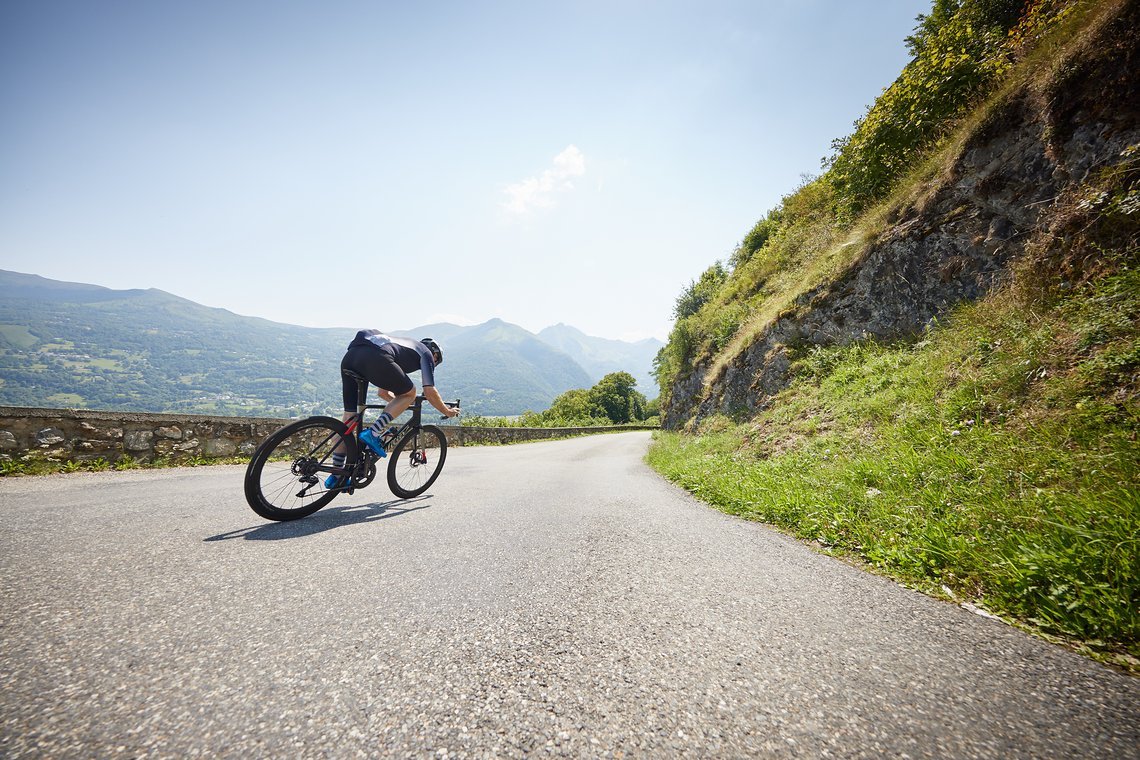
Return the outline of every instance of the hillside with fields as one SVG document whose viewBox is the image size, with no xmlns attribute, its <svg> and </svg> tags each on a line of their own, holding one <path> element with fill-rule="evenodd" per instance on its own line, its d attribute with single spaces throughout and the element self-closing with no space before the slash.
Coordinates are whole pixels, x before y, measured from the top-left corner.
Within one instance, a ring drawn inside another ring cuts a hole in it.
<svg viewBox="0 0 1140 760">
<path fill-rule="evenodd" d="M 339 361 L 356 328 L 308 328 L 239 315 L 224 309 L 206 307 L 160 290 L 117 290 L 0 270 L 0 405 L 250 416 L 287 417 L 341 411 Z M 436 376 L 441 390 L 450 399 L 459 398 L 467 412 L 485 415 L 514 415 L 545 410 L 561 393 L 588 388 L 602 378 L 596 365 L 587 370 L 566 352 L 521 327 L 495 318 L 481 325 L 434 324 L 393 333 L 417 337 L 434 336 L 445 348 L 445 361 Z M 611 362 L 648 377 L 652 355 L 645 352 L 645 344 L 606 340 L 578 334 L 583 347 L 606 346 Z"/>
</svg>

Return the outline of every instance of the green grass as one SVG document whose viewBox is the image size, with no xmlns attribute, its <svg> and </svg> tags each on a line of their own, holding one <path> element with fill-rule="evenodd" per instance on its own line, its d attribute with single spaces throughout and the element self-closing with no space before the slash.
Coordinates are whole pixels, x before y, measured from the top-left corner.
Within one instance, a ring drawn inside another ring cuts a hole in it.
<svg viewBox="0 0 1140 760">
<path fill-rule="evenodd" d="M 84 399 L 82 395 L 71 393 L 58 393 L 52 394 L 45 398 L 45 402 L 49 405 L 55 407 L 76 407 L 84 405 Z"/>
<path fill-rule="evenodd" d="M 26 349 L 38 343 L 39 339 L 30 333 L 26 326 L 16 325 L 0 324 L 0 338 L 19 348 Z"/>
<path fill-rule="evenodd" d="M 657 433 L 648 461 L 669 478 L 726 512 L 765 522 L 936 596 L 976 605 L 1028 630 L 1140 674 L 1140 145 L 1132 145 L 1118 156 L 1107 157 L 1084 183 L 1051 200 L 1004 285 L 979 302 L 963 306 L 911 342 L 787 347 L 793 359 L 790 384 L 753 419 L 706 418 L 689 434 Z M 738 255 L 735 270 L 695 314 L 679 319 L 657 369 L 665 402 L 693 409 L 719 376 L 775 319 L 799 319 L 798 295 L 833 279 L 906 208 L 921 213 L 957 157 L 981 129 L 1000 128 L 1012 102 L 1049 104 L 1043 123 L 1076 92 L 1082 69 L 1127 48 L 1131 38 L 1126 3 L 1076 4 L 1002 85 L 853 228 L 837 227 L 817 180 L 787 197 L 751 257 Z M 669 399 L 674 379 L 703 363 L 707 386 L 695 398 Z M 740 327 L 727 342 L 717 338 L 725 314 Z"/>
<path fill-rule="evenodd" d="M 112 462 L 102 458 L 91 460 L 63 460 L 51 459 L 34 454 L 28 454 L 15 459 L 0 459 L 0 477 L 46 475 L 80 472 L 97 472 L 110 470 L 121 471 L 140 469 L 162 469 L 174 467 L 191 467 L 233 464 L 248 464 L 249 457 L 229 457 L 209 458 L 197 456 L 176 459 L 160 458 L 150 461 L 138 460 L 126 454 Z"/>
<path fill-rule="evenodd" d="M 1121 13 L 1121 2 L 1087 2 L 1080 0 L 1055 17 L 1041 17 L 1040 40 L 1025 50 L 1023 63 L 994 73 L 993 81 L 962 102 L 978 99 L 974 107 L 954 116 L 945 114 L 945 123 L 918 146 L 879 145 L 870 152 L 892 156 L 891 163 L 902 162 L 907 168 L 878 192 L 856 202 L 834 186 L 835 177 L 828 173 L 804 183 L 784 198 L 774 212 L 779 220 L 762 246 L 734 268 L 718 291 L 691 318 L 678 320 L 657 368 L 662 397 L 667 399 L 675 378 L 697 367 L 704 369 L 702 395 L 708 395 L 729 367 L 781 318 L 794 318 L 803 309 L 802 296 L 833 281 L 856 263 L 906 209 L 925 206 L 935 189 L 947 181 L 973 137 L 990 122 L 1002 118 L 1014 100 L 1027 90 L 1050 94 L 1073 67 L 1073 60 L 1098 44 L 1097 34 Z M 942 98 L 935 95 L 944 83 L 932 81 L 908 88 L 912 95 L 936 98 L 930 105 L 940 108 Z M 868 203 L 866 210 L 849 222 L 836 208 Z M 890 140 L 899 137 L 896 128 L 883 129 L 878 139 Z M 875 103 L 892 99 L 891 87 Z M 861 159 L 849 157 L 856 167 Z M 973 36 L 968 26 L 960 31 Z M 900 81 L 909 76 L 905 69 Z"/>
<path fill-rule="evenodd" d="M 1075 645 L 1098 658 L 1140 673 L 1140 416 L 1136 379 L 1140 364 L 1140 275 L 1134 247 L 1103 261 L 1098 275 L 1064 288 L 1013 287 L 959 311 L 913 344 L 800 348 L 793 366 L 795 380 L 762 415 L 742 424 L 719 418 L 704 422 L 697 436 L 658 433 L 648 460 L 666 476 L 727 513 L 766 522 L 932 594 L 972 603 L 1036 633 Z M 1027 263 L 1018 274 L 1024 284 L 1040 266 Z"/>
</svg>

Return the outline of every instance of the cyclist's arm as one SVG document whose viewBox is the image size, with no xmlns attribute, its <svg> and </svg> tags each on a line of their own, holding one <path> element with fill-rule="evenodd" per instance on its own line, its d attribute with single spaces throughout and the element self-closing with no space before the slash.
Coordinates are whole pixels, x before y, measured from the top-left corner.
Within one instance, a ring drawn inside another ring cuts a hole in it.
<svg viewBox="0 0 1140 760">
<path fill-rule="evenodd" d="M 443 414 L 448 417 L 453 417 L 459 414 L 459 410 L 448 406 L 444 403 L 440 395 L 434 386 L 423 386 L 423 394 L 426 400 L 434 407 Z"/>
</svg>

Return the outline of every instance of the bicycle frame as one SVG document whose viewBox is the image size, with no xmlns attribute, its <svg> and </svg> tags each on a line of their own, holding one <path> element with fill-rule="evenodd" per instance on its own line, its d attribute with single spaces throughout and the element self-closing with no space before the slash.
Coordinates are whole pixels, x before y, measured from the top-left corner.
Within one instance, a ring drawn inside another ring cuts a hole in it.
<svg viewBox="0 0 1140 760">
<path fill-rule="evenodd" d="M 402 499 L 418 497 L 431 487 L 440 473 L 446 459 L 447 437 L 438 426 L 423 423 L 423 395 L 416 395 L 411 405 L 411 418 L 402 424 L 393 425 L 381 439 L 382 450 L 379 455 L 361 441 L 367 411 L 390 409 L 392 404 L 367 404 L 368 381 L 354 372 L 345 372 L 358 383 L 358 402 L 354 412 L 346 412 L 343 421 L 320 415 L 297 420 L 270 434 L 255 451 L 247 468 L 244 485 L 246 500 L 257 514 L 272 520 L 290 520 L 305 517 L 326 505 L 339 493 L 350 493 L 371 484 L 378 474 L 377 462 L 386 458 L 386 478 L 393 495 Z M 447 405 L 457 413 L 460 402 L 456 400 Z M 433 457 L 427 453 L 432 449 L 438 451 Z M 343 463 L 333 465 L 345 455 Z"/>
<path fill-rule="evenodd" d="M 345 423 L 348 427 L 348 433 L 356 438 L 359 444 L 359 436 L 364 428 L 364 415 L 368 409 L 382 410 L 387 408 L 387 404 L 367 404 L 368 380 L 348 370 L 344 373 L 356 380 L 358 388 L 357 412 Z M 426 398 L 423 394 L 417 394 L 412 407 L 412 417 L 400 426 L 390 440 L 394 440 L 410 426 L 413 429 L 422 426 L 422 405 Z"/>
<path fill-rule="evenodd" d="M 378 458 L 370 448 L 360 443 L 360 434 L 365 429 L 364 416 L 368 410 L 384 410 L 388 404 L 367 404 L 368 379 L 354 372 L 343 370 L 344 374 L 354 379 L 358 388 L 356 412 L 346 421 L 347 433 L 355 439 L 360 457 L 356 462 L 345 462 L 344 467 L 337 467 L 326 461 L 320 462 L 319 471 L 341 476 L 349 476 L 355 479 L 362 474 L 361 464 L 373 464 Z M 385 437 L 382 443 L 386 451 L 390 451 L 395 443 L 404 437 L 406 431 L 414 431 L 422 428 L 422 406 L 427 397 L 418 393 L 411 408 L 412 415 L 410 419 L 396 428 L 394 434 Z M 460 405 L 458 399 L 454 406 Z"/>
</svg>

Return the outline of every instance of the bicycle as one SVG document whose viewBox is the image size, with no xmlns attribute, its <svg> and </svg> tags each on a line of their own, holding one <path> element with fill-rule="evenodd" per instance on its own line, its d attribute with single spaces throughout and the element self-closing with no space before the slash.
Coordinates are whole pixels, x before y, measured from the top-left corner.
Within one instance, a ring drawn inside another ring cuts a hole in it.
<svg viewBox="0 0 1140 760">
<path fill-rule="evenodd" d="M 376 476 L 379 457 L 359 440 L 367 409 L 383 410 L 386 404 L 366 404 L 368 381 L 363 376 L 344 369 L 344 374 L 356 380 L 358 388 L 357 412 L 346 422 L 327 416 L 313 416 L 287 425 L 268 436 L 256 449 L 246 470 L 244 485 L 246 500 L 255 513 L 269 520 L 286 521 L 307 517 L 329 503 L 338 495 L 369 486 Z M 388 453 L 387 480 L 391 492 L 399 498 L 408 499 L 423 494 L 438 478 L 446 458 L 447 441 L 443 431 L 435 425 L 422 424 L 422 406 L 425 398 L 421 393 L 415 399 L 410 420 L 385 432 L 381 442 Z M 345 465 L 338 467 L 332 464 L 332 453 L 339 448 L 346 453 Z M 330 475 L 343 479 L 341 485 L 331 488 L 325 487 Z M 459 408 L 458 400 L 447 405 Z"/>
</svg>

